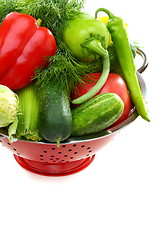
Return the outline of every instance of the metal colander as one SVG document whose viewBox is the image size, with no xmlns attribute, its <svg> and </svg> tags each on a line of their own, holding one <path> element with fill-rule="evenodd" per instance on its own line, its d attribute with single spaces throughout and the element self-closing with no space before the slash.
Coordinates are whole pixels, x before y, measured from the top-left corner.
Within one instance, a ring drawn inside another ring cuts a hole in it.
<svg viewBox="0 0 160 240">
<path fill-rule="evenodd" d="M 79 171 L 85 168 L 92 162 L 94 158 L 96 153 L 115 137 L 116 134 L 122 129 L 127 126 L 135 120 L 138 116 L 137 112 L 133 108 L 133 113 L 123 122 L 111 128 L 101 132 L 94 134 L 82 137 L 69 138 L 61 144 L 58 148 L 56 144 L 51 143 L 39 142 L 35 142 L 19 140 L 15 139 L 14 143 L 10 143 L 7 136 L 5 131 L 1 129 L 1 137 L 0 141 L 4 147 L 12 151 L 15 158 L 18 163 L 24 168 L 32 172 L 47 176 L 62 176 L 74 173 Z M 146 86 L 144 81 L 139 72 L 143 72 L 147 64 L 145 55 L 143 55 L 144 59 L 143 65 L 137 73 L 139 81 L 143 94 L 146 95 Z"/>
<path fill-rule="evenodd" d="M 1 138 L 2 145 L 12 151 L 17 162 L 25 168 L 31 171 L 46 175 L 64 175 L 81 170 L 82 169 L 90 164 L 94 158 L 96 152 L 102 148 L 106 143 L 113 139 L 114 133 L 109 133 L 107 136 L 101 137 L 93 139 L 74 141 L 63 143 L 58 147 L 54 144 L 45 143 L 39 142 L 30 142 L 18 140 L 12 143 L 9 142 L 7 137 Z"/>
<path fill-rule="evenodd" d="M 28 141 L 16 140 L 12 143 L 10 143 L 7 137 L 3 136 L 0 140 L 3 146 L 4 146 L 13 152 L 15 158 L 20 165 L 24 168 L 32 172 L 33 172 L 48 176 L 61 176 L 69 174 L 74 173 L 83 169 L 89 165 L 93 160 L 96 153 L 115 137 L 116 134 L 125 126 L 126 126 L 132 122 L 137 118 L 138 115 L 135 111 L 127 120 L 120 124 L 110 129 L 94 135 L 86 136 L 81 139 L 79 138 L 69 139 L 63 143 L 58 148 L 56 144 L 40 142 L 32 142 Z"/>
</svg>

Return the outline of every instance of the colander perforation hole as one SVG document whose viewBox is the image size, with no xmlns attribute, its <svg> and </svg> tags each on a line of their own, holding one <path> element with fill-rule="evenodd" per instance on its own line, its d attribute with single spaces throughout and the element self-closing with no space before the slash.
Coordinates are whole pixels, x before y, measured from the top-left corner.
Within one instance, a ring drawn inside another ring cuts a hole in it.
<svg viewBox="0 0 160 240">
<path fill-rule="evenodd" d="M 72 149 L 68 149 L 69 152 L 73 150 Z"/>
<path fill-rule="evenodd" d="M 10 145 L 12 144 L 8 142 L 7 144 Z"/>
<path fill-rule="evenodd" d="M 52 149 L 53 150 L 55 150 L 54 146 Z"/>
<path fill-rule="evenodd" d="M 61 161 L 58 161 L 58 163 L 64 163 L 63 160 L 59 160 Z"/>
<path fill-rule="evenodd" d="M 73 157 L 70 157 L 70 159 L 73 159 Z"/>
<path fill-rule="evenodd" d="M 67 157 L 69 155 L 64 155 L 64 157 Z"/>
<path fill-rule="evenodd" d="M 62 145 L 63 148 L 67 147 L 65 146 L 67 145 Z"/>
<path fill-rule="evenodd" d="M 58 154 L 61 154 L 63 152 L 58 152 Z"/>
<path fill-rule="evenodd" d="M 17 153 L 15 154 L 20 156 L 20 153 L 16 151 L 18 150 L 15 148 L 12 149 Z"/>
<path fill-rule="evenodd" d="M 84 148 L 85 146 L 86 145 L 82 145 L 81 148 Z"/>
<path fill-rule="evenodd" d="M 42 152 L 47 153 L 46 149 L 45 151 Z"/>
<path fill-rule="evenodd" d="M 76 147 L 76 144 L 73 144 L 73 147 Z"/>
<path fill-rule="evenodd" d="M 74 152 L 74 154 L 77 154 L 79 152 Z"/>
</svg>

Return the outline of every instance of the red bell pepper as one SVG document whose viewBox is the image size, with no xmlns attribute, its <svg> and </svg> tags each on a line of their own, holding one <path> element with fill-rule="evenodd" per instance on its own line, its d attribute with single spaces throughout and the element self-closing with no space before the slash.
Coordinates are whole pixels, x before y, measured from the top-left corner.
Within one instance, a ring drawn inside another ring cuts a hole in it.
<svg viewBox="0 0 160 240">
<path fill-rule="evenodd" d="M 39 27 L 36 19 L 31 16 L 27 14 L 12 12 L 5 17 L 0 27 L 0 83 L 7 86 L 12 89 L 19 89 L 27 85 L 31 82 L 32 78 L 35 74 L 35 70 L 36 70 L 42 66 L 46 66 L 48 62 L 47 58 L 55 54 L 56 50 L 56 43 L 55 39 L 50 30 L 44 27 Z"/>
</svg>

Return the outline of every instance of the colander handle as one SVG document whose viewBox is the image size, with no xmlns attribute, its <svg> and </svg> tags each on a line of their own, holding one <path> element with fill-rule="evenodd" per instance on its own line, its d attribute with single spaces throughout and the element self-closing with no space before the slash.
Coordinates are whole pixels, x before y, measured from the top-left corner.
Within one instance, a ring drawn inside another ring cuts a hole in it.
<svg viewBox="0 0 160 240">
<path fill-rule="evenodd" d="M 0 139 L 5 138 L 7 135 L 7 131 L 3 130 L 5 129 L 0 129 Z"/>
<path fill-rule="evenodd" d="M 137 48 L 136 53 L 142 57 L 143 61 L 142 65 L 141 66 L 137 71 L 140 73 L 144 72 L 146 68 L 147 68 L 149 63 L 148 64 L 148 60 L 146 54 L 145 55 L 144 51 L 140 50 L 142 49 Z"/>
<path fill-rule="evenodd" d="M 0 139 L 3 138 L 5 137 L 2 135 L 0 135 Z"/>
</svg>

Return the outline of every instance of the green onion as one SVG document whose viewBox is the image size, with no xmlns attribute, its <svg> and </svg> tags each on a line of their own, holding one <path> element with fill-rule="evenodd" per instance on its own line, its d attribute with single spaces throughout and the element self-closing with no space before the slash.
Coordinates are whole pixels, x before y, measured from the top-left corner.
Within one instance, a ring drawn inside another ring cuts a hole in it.
<svg viewBox="0 0 160 240">
<path fill-rule="evenodd" d="M 23 139 L 23 137 L 29 140 L 35 141 L 39 141 L 43 139 L 42 138 L 39 133 L 39 103 L 36 92 L 35 85 L 32 83 L 27 86 L 17 91 L 17 93 L 19 100 L 19 108 L 18 121 L 18 125 L 16 133 L 16 138 L 21 139 Z"/>
</svg>

